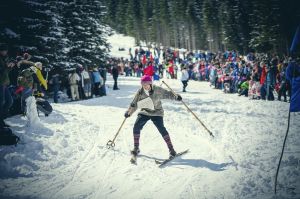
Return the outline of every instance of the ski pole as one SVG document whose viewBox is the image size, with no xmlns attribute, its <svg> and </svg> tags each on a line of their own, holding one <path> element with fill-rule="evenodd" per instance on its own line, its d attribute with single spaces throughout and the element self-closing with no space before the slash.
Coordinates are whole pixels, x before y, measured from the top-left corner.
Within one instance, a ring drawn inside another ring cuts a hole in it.
<svg viewBox="0 0 300 199">
<path fill-rule="evenodd" d="M 185 102 L 181 100 L 181 101 L 186 108 L 188 109 L 188 111 L 192 113 L 192 114 L 200 123 L 206 130 L 210 135 L 210 136 L 214 137 L 214 135 L 212 133 L 204 124 L 191 109 L 187 106 Z M 177 95 L 163 80 L 162 83 L 166 85 L 173 94 L 175 96 Z"/>
<path fill-rule="evenodd" d="M 109 140 L 107 143 L 107 147 L 108 149 L 113 148 L 114 148 L 115 144 L 114 142 L 119 133 L 125 122 L 127 118 L 124 118 L 124 119 L 115 136 L 113 139 L 114 140 Z"/>
</svg>

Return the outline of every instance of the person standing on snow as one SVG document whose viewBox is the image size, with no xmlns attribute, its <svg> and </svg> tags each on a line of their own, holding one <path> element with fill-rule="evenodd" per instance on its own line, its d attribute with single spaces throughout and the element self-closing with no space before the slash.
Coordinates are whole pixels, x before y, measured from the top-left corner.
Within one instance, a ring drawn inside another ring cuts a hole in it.
<svg viewBox="0 0 300 199">
<path fill-rule="evenodd" d="M 78 83 L 80 79 L 79 75 L 77 74 L 75 69 L 73 69 L 71 73 L 68 77 L 70 88 L 72 101 L 78 100 L 80 99 L 79 96 Z"/>
<path fill-rule="evenodd" d="M 114 81 L 113 91 L 114 90 L 119 90 L 118 86 L 117 81 L 119 75 L 119 71 L 117 66 L 115 66 L 117 65 L 113 66 L 112 70 L 112 74 Z"/>
<path fill-rule="evenodd" d="M 187 69 L 185 65 L 182 65 L 181 76 L 181 81 L 183 85 L 183 92 L 186 92 L 186 88 L 188 84 L 189 76 L 188 71 L 187 73 Z"/>
<path fill-rule="evenodd" d="M 161 134 L 168 147 L 170 156 L 171 157 L 176 155 L 176 152 L 173 147 L 169 134 L 164 125 L 163 119 L 164 111 L 162 106 L 161 99 L 171 99 L 181 101 L 182 97 L 178 94 L 174 96 L 174 94 L 170 91 L 168 91 L 158 86 L 152 84 L 152 78 L 148 75 L 144 75 L 141 79 L 142 88 L 138 90 L 128 110 L 126 111 L 124 116 L 127 118 L 130 117 L 139 107 L 141 110 L 139 113 L 133 128 L 134 148 L 132 152 L 133 155 L 137 155 L 140 151 L 139 146 L 140 133 L 143 127 L 147 122 L 149 120 L 151 120 L 157 128 Z"/>
<path fill-rule="evenodd" d="M 0 133 L 2 133 L 2 131 L 5 131 L 7 126 L 4 121 L 6 115 L 7 117 L 9 110 L 13 103 L 13 100 L 11 95 L 8 89 L 8 87 L 10 84 L 9 73 L 15 65 L 14 63 L 8 61 L 8 48 L 7 44 L 1 43 L 0 44 Z"/>
<path fill-rule="evenodd" d="M 300 110 L 300 63 L 300 58 L 297 58 L 297 59 L 290 62 L 286 70 L 286 79 L 290 82 L 291 88 L 290 107 L 290 112 L 299 112 Z"/>
</svg>

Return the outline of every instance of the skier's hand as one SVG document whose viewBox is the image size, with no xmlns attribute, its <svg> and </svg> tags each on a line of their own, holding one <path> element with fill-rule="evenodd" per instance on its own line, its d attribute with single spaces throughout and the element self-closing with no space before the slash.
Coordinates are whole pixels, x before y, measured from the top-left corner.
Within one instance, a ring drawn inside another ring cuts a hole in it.
<svg viewBox="0 0 300 199">
<path fill-rule="evenodd" d="M 178 101 L 182 101 L 182 97 L 178 94 L 177 93 L 175 100 Z"/>
<path fill-rule="evenodd" d="M 125 119 L 126 118 L 130 117 L 129 111 L 126 111 L 124 115 Z"/>
</svg>

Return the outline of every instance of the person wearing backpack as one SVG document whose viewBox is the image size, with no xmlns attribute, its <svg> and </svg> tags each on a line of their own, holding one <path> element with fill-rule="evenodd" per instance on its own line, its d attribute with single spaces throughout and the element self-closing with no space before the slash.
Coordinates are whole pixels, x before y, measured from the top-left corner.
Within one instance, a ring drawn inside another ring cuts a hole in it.
<svg viewBox="0 0 300 199">
<path fill-rule="evenodd" d="M 35 63 L 29 62 L 33 65 L 21 71 L 20 75 L 18 77 L 18 85 L 19 87 L 16 92 L 19 93 L 21 92 L 21 108 L 23 113 L 27 116 L 28 122 L 30 126 L 34 126 L 39 125 L 40 120 L 38 116 L 36 102 L 35 98 L 33 95 L 34 77 L 36 77 L 39 82 L 35 84 L 38 85 L 42 84 L 46 90 L 48 89 L 47 82 L 43 77 L 42 72 L 41 74 L 42 63 L 38 62 Z"/>
</svg>

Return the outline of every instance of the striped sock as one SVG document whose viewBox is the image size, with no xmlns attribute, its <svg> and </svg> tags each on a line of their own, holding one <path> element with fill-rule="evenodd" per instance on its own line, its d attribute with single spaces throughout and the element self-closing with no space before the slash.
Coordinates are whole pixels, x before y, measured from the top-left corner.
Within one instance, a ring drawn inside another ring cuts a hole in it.
<svg viewBox="0 0 300 199">
<path fill-rule="evenodd" d="M 139 148 L 139 144 L 140 134 L 138 133 L 139 134 L 134 133 L 133 136 L 134 134 L 134 146 L 135 148 Z"/>
<path fill-rule="evenodd" d="M 165 135 L 164 137 L 163 135 L 163 138 L 165 141 L 169 149 L 170 150 L 174 150 L 173 147 L 171 140 L 169 135 Z"/>
</svg>

